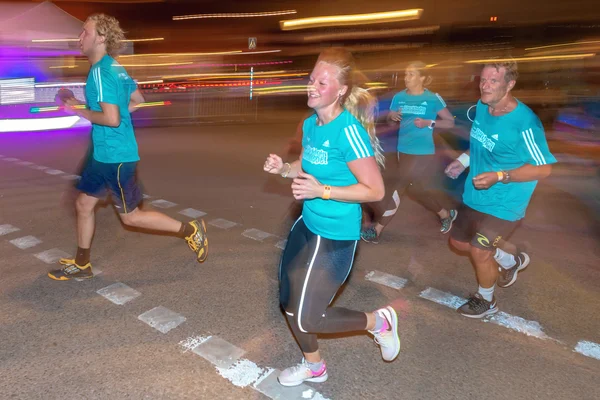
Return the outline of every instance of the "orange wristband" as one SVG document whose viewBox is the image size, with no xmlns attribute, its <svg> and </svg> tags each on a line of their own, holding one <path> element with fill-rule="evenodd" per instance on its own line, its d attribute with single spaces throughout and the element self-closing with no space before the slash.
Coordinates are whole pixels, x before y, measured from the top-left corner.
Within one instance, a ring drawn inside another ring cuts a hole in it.
<svg viewBox="0 0 600 400">
<path fill-rule="evenodd" d="M 324 191 L 322 197 L 324 200 L 328 200 L 330 199 L 331 191 L 331 186 L 327 185 L 324 186 Z"/>
<path fill-rule="evenodd" d="M 497 172 L 498 180 L 499 182 L 503 181 L 504 177 L 504 176 L 503 172 L 499 171 Z"/>
</svg>

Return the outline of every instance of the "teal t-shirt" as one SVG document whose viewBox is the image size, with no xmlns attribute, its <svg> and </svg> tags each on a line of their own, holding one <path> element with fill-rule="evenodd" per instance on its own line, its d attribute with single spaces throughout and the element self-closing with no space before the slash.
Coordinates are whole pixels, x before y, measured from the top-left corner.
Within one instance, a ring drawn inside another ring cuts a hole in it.
<svg viewBox="0 0 600 400">
<path fill-rule="evenodd" d="M 556 163 L 555 157 L 550 153 L 547 143 L 544 130 L 540 120 L 529 107 L 517 100 L 519 105 L 511 112 L 501 116 L 491 116 L 488 111 L 488 106 L 479 101 L 476 107 L 476 114 L 470 134 L 470 170 L 465 185 L 463 200 L 466 205 L 476 210 L 504 220 L 515 221 L 523 218 L 538 181 L 522 182 L 510 182 L 506 184 L 498 183 L 486 190 L 477 190 L 473 185 L 472 178 L 482 173 L 513 170 L 526 164 L 539 165 Z"/>
<path fill-rule="evenodd" d="M 447 107 L 446 104 L 440 95 L 426 89 L 421 95 L 414 95 L 408 94 L 406 90 L 397 93 L 393 98 L 390 107 L 390 111 L 401 111 L 402 115 L 398 136 L 398 152 L 417 155 L 424 155 L 435 154 L 435 149 L 433 137 L 433 129 L 428 127 L 422 128 L 418 128 L 414 123 L 416 118 L 436 120 L 438 112 Z"/>
<path fill-rule="evenodd" d="M 99 162 L 108 163 L 134 162 L 139 160 L 138 148 L 132 124 L 130 113 L 128 109 L 131 95 L 137 89 L 137 84 L 132 80 L 123 67 L 109 55 L 105 55 L 102 59 L 92 66 L 87 78 L 85 92 L 88 107 L 93 111 L 102 111 L 100 103 L 105 103 L 117 105 L 119 109 L 121 122 L 118 128 L 92 124 L 93 158 Z"/>
<path fill-rule="evenodd" d="M 336 119 L 322 126 L 317 126 L 317 115 L 312 115 L 304 121 L 302 144 L 303 149 L 302 162 L 303 171 L 313 176 L 324 185 L 337 186 L 349 186 L 359 183 L 346 164 L 358 159 L 374 156 L 369 136 L 367 132 L 356 118 L 345 109 Z M 360 204 L 315 198 L 304 201 L 302 216 L 306 225 L 310 231 L 327 239 L 340 240 L 359 240 L 362 213 Z"/>
</svg>

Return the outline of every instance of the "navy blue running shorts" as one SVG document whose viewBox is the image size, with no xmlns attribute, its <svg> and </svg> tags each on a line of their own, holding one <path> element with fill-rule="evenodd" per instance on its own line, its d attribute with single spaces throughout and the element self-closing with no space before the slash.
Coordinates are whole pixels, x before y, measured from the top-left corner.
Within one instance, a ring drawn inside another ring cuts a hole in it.
<svg viewBox="0 0 600 400">
<path fill-rule="evenodd" d="M 80 191 L 94 197 L 104 199 L 109 191 L 110 193 L 114 207 L 122 214 L 131 212 L 139 206 L 143 199 L 143 194 L 137 180 L 136 173 L 137 162 L 115 163 L 103 163 L 91 158 L 90 158 L 83 170 L 80 180 L 76 187 Z"/>
</svg>

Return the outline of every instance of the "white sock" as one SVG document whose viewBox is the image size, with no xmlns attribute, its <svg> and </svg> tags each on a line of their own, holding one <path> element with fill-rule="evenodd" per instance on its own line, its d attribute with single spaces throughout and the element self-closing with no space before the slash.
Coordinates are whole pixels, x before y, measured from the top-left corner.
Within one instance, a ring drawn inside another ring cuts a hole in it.
<svg viewBox="0 0 600 400">
<path fill-rule="evenodd" d="M 484 288 L 480 286 L 479 287 L 478 292 L 483 298 L 489 302 L 491 302 L 492 301 L 495 288 L 495 285 L 494 285 L 490 288 Z"/>
<path fill-rule="evenodd" d="M 508 253 L 503 250 L 499 248 L 496 248 L 496 253 L 495 251 L 494 257 L 495 261 L 503 268 L 505 269 L 509 269 L 515 266 L 516 262 L 515 258 L 512 254 Z"/>
</svg>

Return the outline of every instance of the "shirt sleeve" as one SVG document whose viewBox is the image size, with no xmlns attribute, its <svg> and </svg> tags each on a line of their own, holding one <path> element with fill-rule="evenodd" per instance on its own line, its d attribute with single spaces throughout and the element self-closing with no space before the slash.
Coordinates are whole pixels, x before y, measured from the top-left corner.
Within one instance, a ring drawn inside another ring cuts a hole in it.
<svg viewBox="0 0 600 400">
<path fill-rule="evenodd" d="M 110 104 L 118 105 L 118 84 L 117 77 L 109 70 L 101 68 L 96 68 L 93 72 L 93 80 L 97 90 L 97 101 Z"/>
<path fill-rule="evenodd" d="M 398 109 L 399 95 L 397 94 L 395 95 L 394 95 L 390 104 L 389 110 L 392 111 L 398 111 Z"/>
<path fill-rule="evenodd" d="M 433 98 L 434 100 L 433 101 L 435 109 L 435 113 L 436 115 L 442 110 L 447 107 L 446 103 L 445 102 L 441 96 L 437 93 L 435 93 Z"/>
<path fill-rule="evenodd" d="M 517 152 L 521 160 L 526 163 L 536 166 L 557 163 L 556 159 L 550 151 L 547 143 L 545 133 L 541 122 L 537 117 L 528 124 L 522 130 L 518 139 Z"/>
<path fill-rule="evenodd" d="M 343 153 L 344 158 L 347 163 L 361 158 L 373 157 L 374 153 L 368 133 L 360 124 L 354 123 L 346 126 L 343 130 L 340 141 L 340 149 Z"/>
</svg>

